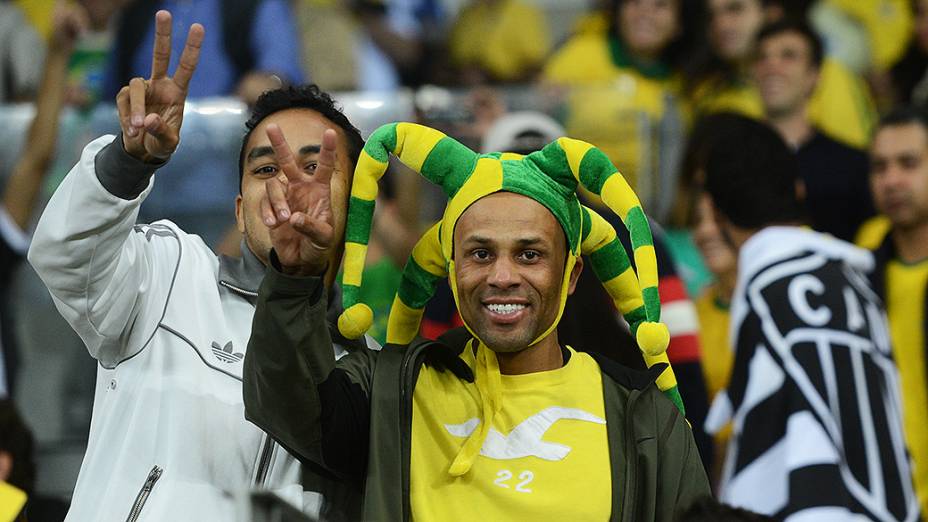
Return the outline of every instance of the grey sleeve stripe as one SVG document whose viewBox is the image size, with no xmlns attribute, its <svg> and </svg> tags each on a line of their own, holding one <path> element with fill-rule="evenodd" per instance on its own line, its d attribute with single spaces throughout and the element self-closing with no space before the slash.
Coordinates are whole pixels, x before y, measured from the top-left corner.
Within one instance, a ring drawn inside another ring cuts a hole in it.
<svg viewBox="0 0 928 522">
<path fill-rule="evenodd" d="M 95 172 L 98 179 L 105 189 L 113 195 L 122 199 L 129 200 L 135 199 L 144 191 L 156 169 L 164 165 L 164 162 L 153 164 L 144 162 L 133 157 L 126 152 L 123 145 L 122 132 L 112 142 L 99 151 L 95 158 Z"/>
</svg>

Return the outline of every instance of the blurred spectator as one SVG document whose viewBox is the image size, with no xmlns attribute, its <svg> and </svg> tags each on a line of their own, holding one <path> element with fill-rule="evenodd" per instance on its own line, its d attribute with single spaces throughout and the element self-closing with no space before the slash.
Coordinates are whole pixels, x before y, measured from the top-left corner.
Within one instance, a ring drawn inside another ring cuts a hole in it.
<svg viewBox="0 0 928 522">
<path fill-rule="evenodd" d="M 108 98 L 115 97 L 121 87 L 134 77 L 146 77 L 152 68 L 152 55 L 148 47 L 142 44 L 153 40 L 154 30 L 150 22 L 157 10 L 164 9 L 174 13 L 174 31 L 181 31 L 196 21 L 210 28 L 203 43 L 199 71 L 189 86 L 189 98 L 237 94 L 250 106 L 263 91 L 280 87 L 280 83 L 303 83 L 298 32 L 289 2 L 283 0 L 135 0 L 124 9 L 119 20 L 117 34 L 105 82 L 105 93 Z M 182 51 L 183 39 L 177 38 L 171 51 L 177 56 Z"/>
<path fill-rule="evenodd" d="M 35 483 L 36 468 L 33 458 L 34 440 L 31 432 L 22 419 L 11 400 L 3 398 L 0 402 L 0 520 L 26 521 L 27 500 L 31 501 Z"/>
<path fill-rule="evenodd" d="M 719 500 L 783 520 L 845 521 L 853 519 L 916 520 L 919 512 L 903 438 L 896 375 L 882 305 L 864 278 L 874 263 L 869 253 L 832 237 L 801 228 L 803 209 L 795 189 L 798 178 L 797 162 L 784 141 L 770 127 L 743 117 L 739 124 L 727 129 L 706 157 L 706 184 L 718 225 L 738 253 L 738 277 L 731 308 L 734 361 L 729 387 L 714 401 L 708 424 L 717 429 L 731 419 L 733 428 L 720 489 Z"/>
<path fill-rule="evenodd" d="M 828 233 L 851 242 L 859 226 L 874 213 L 867 178 L 867 158 L 864 152 L 844 145 L 826 136 L 807 116 L 809 100 L 819 78 L 823 56 L 821 42 L 807 25 L 799 22 L 781 21 L 765 27 L 758 36 L 758 54 L 754 66 L 754 74 L 764 106 L 767 120 L 796 153 L 800 176 L 805 188 L 806 209 L 812 226 L 815 230 Z"/>
<path fill-rule="evenodd" d="M 828 53 L 854 72 L 862 74 L 871 71 L 885 71 L 894 64 L 905 51 L 912 28 L 911 0 L 818 0 L 809 12 L 810 21 L 825 40 Z"/>
<path fill-rule="evenodd" d="M 14 317 L 16 309 L 10 301 L 12 279 L 15 271 L 25 256 L 30 241 L 25 231 L 30 222 L 43 181 L 50 169 L 55 149 L 61 109 L 64 102 L 67 67 L 76 40 L 88 28 L 87 13 L 78 5 L 60 1 L 54 14 L 52 38 L 49 43 L 36 102 L 36 112 L 28 131 L 24 147 L 5 185 L 0 206 L 0 399 L 13 394 L 18 363 L 17 342 L 15 338 Z"/>
<path fill-rule="evenodd" d="M 914 16 L 914 34 L 903 56 L 891 69 L 891 75 L 893 91 L 893 100 L 898 104 L 910 104 L 925 107 L 928 103 L 928 0 L 913 0 Z"/>
<path fill-rule="evenodd" d="M 466 85 L 479 85 L 489 83 L 516 82 L 529 80 L 537 73 L 550 48 L 548 29 L 543 10 L 521 0 L 471 0 L 459 13 L 451 29 L 450 44 L 450 54 L 462 83 Z"/>
<path fill-rule="evenodd" d="M 926 306 L 928 279 L 928 119 L 920 112 L 910 109 L 900 109 L 889 114 L 880 122 L 871 150 L 872 169 L 870 178 L 877 207 L 890 221 L 891 229 L 875 252 L 876 268 L 872 273 L 874 287 L 886 304 L 894 356 L 899 369 L 906 440 L 914 462 L 914 482 L 923 513 L 928 513 L 928 425 L 925 421 L 928 410 L 928 380 L 926 348 L 928 344 L 928 321 Z"/>
<path fill-rule="evenodd" d="M 787 17 L 795 19 L 804 18 L 804 10 L 782 0 L 708 0 L 709 9 L 708 42 L 709 49 L 687 67 L 690 77 L 688 90 L 696 116 L 721 111 L 734 111 L 751 117 L 762 118 L 764 112 L 761 99 L 750 73 L 752 61 L 756 52 L 756 37 L 763 25 Z M 841 63 L 827 57 L 822 61 L 817 86 L 813 92 L 808 107 L 809 118 L 825 133 L 845 143 L 862 148 L 867 145 L 875 114 L 874 103 L 864 82 Z"/>
<path fill-rule="evenodd" d="M 108 60 L 115 36 L 114 17 L 129 0 L 80 0 L 76 3 L 83 7 L 87 17 L 87 31 L 77 40 L 68 68 L 66 103 L 82 108 L 89 109 L 104 99 L 104 80 L 106 73 Z"/>
<path fill-rule="evenodd" d="M 8 0 L 1 0 L 0 5 L 0 104 L 31 99 L 39 83 L 44 44 L 34 29 L 26 20 L 18 6 Z"/>
<path fill-rule="evenodd" d="M 352 0 L 345 2 L 334 0 L 298 0 L 295 5 L 302 36 L 304 62 L 307 73 L 321 88 L 332 89 L 372 91 L 392 91 L 404 85 L 418 85 L 428 76 L 427 68 L 422 66 L 428 54 L 429 44 L 441 21 L 442 13 L 439 0 Z"/>
<path fill-rule="evenodd" d="M 687 0 L 612 0 L 607 8 L 608 30 L 587 30 L 575 35 L 562 46 L 546 64 L 543 73 L 543 81 L 572 88 L 568 98 L 566 125 L 569 135 L 593 143 L 609 156 L 639 195 L 648 213 L 662 220 L 672 199 L 677 156 L 674 145 L 679 142 L 684 131 L 683 112 L 676 96 L 679 92 L 679 80 L 676 73 L 684 50 L 691 39 L 689 26 L 694 24 L 695 2 Z"/>
</svg>

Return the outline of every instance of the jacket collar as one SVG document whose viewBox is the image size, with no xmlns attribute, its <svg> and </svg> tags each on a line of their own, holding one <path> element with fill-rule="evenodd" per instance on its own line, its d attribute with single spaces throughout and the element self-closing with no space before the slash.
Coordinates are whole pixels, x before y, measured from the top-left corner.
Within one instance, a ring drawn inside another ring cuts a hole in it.
<svg viewBox="0 0 928 522">
<path fill-rule="evenodd" d="M 266 266 L 251 250 L 243 240 L 241 244 L 241 257 L 231 257 L 223 255 L 219 257 L 219 284 L 246 298 L 256 298 L 258 294 L 258 289 L 266 271 Z"/>
</svg>

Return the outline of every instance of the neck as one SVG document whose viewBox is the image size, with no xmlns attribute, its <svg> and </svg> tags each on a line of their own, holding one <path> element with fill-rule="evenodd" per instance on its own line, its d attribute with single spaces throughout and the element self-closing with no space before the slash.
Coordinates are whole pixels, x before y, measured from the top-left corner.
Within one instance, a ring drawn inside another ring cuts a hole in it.
<svg viewBox="0 0 928 522">
<path fill-rule="evenodd" d="M 909 263 L 917 262 L 928 258 L 928 222 L 917 226 L 902 228 L 894 228 L 892 232 L 892 239 L 896 248 L 898 258 L 904 262 Z"/>
<path fill-rule="evenodd" d="M 500 372 L 505 375 L 516 375 L 549 371 L 562 367 L 564 363 L 560 345 L 555 331 L 536 344 L 516 352 L 496 352 Z"/>
<path fill-rule="evenodd" d="M 768 121 L 773 126 L 792 149 L 797 149 L 811 137 L 813 133 L 813 128 L 806 116 L 805 111 L 805 106 L 801 108 L 779 114 L 768 114 Z"/>
<path fill-rule="evenodd" d="M 737 279 L 737 271 L 733 269 L 717 275 L 717 284 L 716 286 L 717 292 L 716 296 L 720 302 L 726 304 L 730 303 L 733 294 Z"/>
</svg>

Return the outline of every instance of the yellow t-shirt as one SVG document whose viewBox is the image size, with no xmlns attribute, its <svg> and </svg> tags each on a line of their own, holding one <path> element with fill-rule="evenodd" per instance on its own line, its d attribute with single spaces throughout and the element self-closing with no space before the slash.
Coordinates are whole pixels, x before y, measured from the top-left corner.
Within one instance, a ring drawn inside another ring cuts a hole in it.
<svg viewBox="0 0 928 522">
<path fill-rule="evenodd" d="M 669 72 L 658 67 L 653 71 L 642 72 L 633 67 L 616 65 L 613 48 L 606 33 L 586 32 L 574 36 L 547 62 L 542 75 L 547 83 L 571 87 L 567 100 L 567 114 L 565 125 L 569 136 L 590 142 L 600 148 L 612 161 L 636 191 L 643 202 L 651 201 L 662 188 L 639 182 L 644 180 L 640 174 L 654 174 L 651 182 L 656 183 L 661 145 L 659 127 L 666 116 L 677 114 L 684 129 L 687 123 L 687 111 L 679 98 L 679 83 Z"/>
<path fill-rule="evenodd" d="M 701 362 L 707 389 L 707 393 L 710 403 L 719 391 L 726 388 L 729 382 L 734 356 L 732 348 L 729 342 L 729 334 L 730 312 L 728 307 L 721 305 L 718 300 L 716 287 L 713 285 L 706 289 L 695 303 L 699 322 L 699 337 L 701 352 Z"/>
<path fill-rule="evenodd" d="M 588 355 L 571 350 L 569 362 L 560 369 L 530 374 L 502 376 L 502 409 L 497 415 L 481 450 L 469 472 L 457 479 L 447 472 L 469 434 L 476 429 L 481 417 L 481 400 L 476 385 L 459 379 L 450 373 L 423 367 L 416 384 L 413 400 L 410 491 L 412 518 L 419 521 L 473 520 L 606 521 L 611 515 L 612 489 L 601 372 L 596 362 Z M 469 348 L 460 356 L 473 370 L 476 366 L 474 351 Z"/>
<path fill-rule="evenodd" d="M 453 26 L 450 41 L 451 57 L 457 66 L 475 66 L 485 69 L 494 79 L 508 81 L 521 79 L 540 65 L 550 50 L 548 31 L 543 12 L 536 7 L 517 0 L 505 0 L 501 2 L 473 2 L 463 8 Z"/>
<path fill-rule="evenodd" d="M 928 383 L 926 371 L 924 327 L 925 315 L 925 290 L 928 283 L 928 259 L 914 264 L 906 264 L 896 259 L 888 264 L 886 273 L 887 291 L 886 301 L 894 356 L 899 369 L 903 411 L 903 421 L 906 441 L 914 463 L 914 483 L 923 513 L 928 513 L 928 423 L 925 418 L 928 413 Z"/>
</svg>

